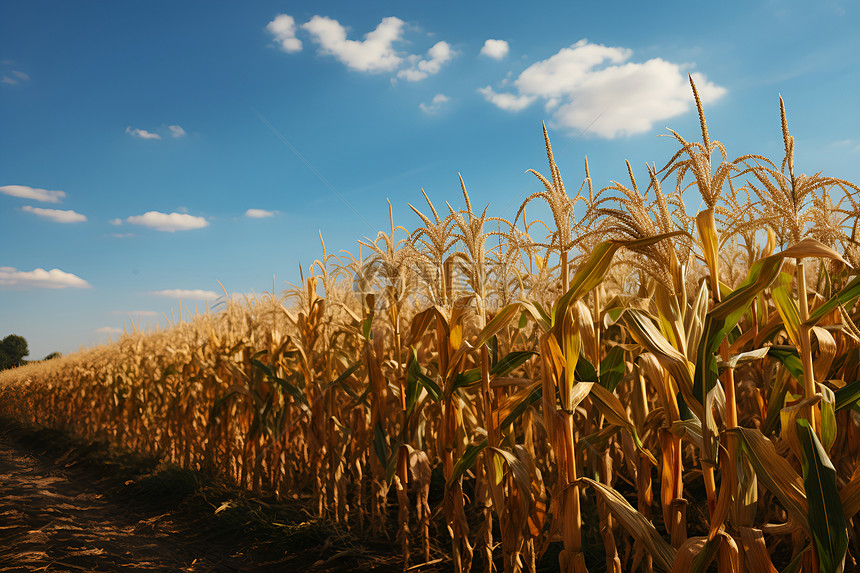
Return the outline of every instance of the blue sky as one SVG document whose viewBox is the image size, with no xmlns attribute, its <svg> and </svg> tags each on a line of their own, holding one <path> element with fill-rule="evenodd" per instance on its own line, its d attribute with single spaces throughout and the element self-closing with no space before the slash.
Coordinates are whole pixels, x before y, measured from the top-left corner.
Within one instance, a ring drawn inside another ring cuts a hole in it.
<svg viewBox="0 0 860 573">
<path fill-rule="evenodd" d="M 697 136 L 697 122 L 685 76 L 692 72 L 702 91 L 712 137 L 723 141 L 732 157 L 753 152 L 782 157 L 777 98 L 782 93 L 796 141 L 797 169 L 860 181 L 860 119 L 856 104 L 860 75 L 859 2 L 545 3 L 540 11 L 521 2 L 65 2 L 2 0 L 0 10 L 0 337 L 13 332 L 28 339 L 32 359 L 104 342 L 140 316 L 144 326 L 178 314 L 178 302 L 203 309 L 220 295 L 219 280 L 230 293 L 262 292 L 297 281 L 300 262 L 305 268 L 320 255 L 318 230 L 331 251 L 357 251 L 357 241 L 387 227 L 387 198 L 391 199 L 396 223 L 411 229 L 419 222 L 406 203 L 422 204 L 422 186 L 437 206 L 461 204 L 457 174 L 462 173 L 475 206 L 490 203 L 490 215 L 512 218 L 520 202 L 539 185 L 526 169 L 546 170 L 540 122 L 546 119 L 560 168 L 571 190 L 581 181 L 583 156 L 587 154 L 596 186 L 626 177 L 625 158 L 643 178 L 647 160 L 662 166 L 676 149 L 669 139 L 656 137 L 670 127 L 691 139 Z"/>
</svg>

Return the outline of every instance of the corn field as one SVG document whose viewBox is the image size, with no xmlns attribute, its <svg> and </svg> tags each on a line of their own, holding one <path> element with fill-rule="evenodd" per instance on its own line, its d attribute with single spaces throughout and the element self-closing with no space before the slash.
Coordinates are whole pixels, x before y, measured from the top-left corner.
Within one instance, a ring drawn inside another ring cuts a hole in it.
<svg viewBox="0 0 860 573">
<path fill-rule="evenodd" d="M 754 153 L 732 158 L 721 143 L 711 139 L 695 86 L 690 80 L 702 128 L 695 141 L 670 132 L 679 149 L 659 171 L 654 163 L 637 179 L 629 162 L 623 178 L 597 189 L 586 163 L 575 194 L 565 187 L 544 128 L 549 171 L 530 170 L 543 188 L 526 199 L 511 220 L 474 209 L 461 177 L 462 206 L 438 210 L 427 195 L 413 209 L 419 225 L 411 231 L 393 222 L 373 239 L 359 241 L 357 254 L 325 250 L 292 288 L 237 301 L 161 332 L 127 332 L 117 343 L 0 373 L 0 414 L 154 456 L 190 469 L 214 472 L 251 491 L 285 497 L 309 495 L 312 511 L 343 526 L 399 540 L 404 568 L 445 554 L 453 571 L 533 571 L 552 547 L 562 572 L 627 571 L 837 572 L 859 566 L 860 458 L 860 333 L 858 329 L 860 188 L 831 176 L 794 173 L 794 143 L 780 99 L 784 157 L 775 161 Z M 525 217 L 531 203 L 548 205 L 552 217 L 545 222 Z M 684 204 L 691 197 L 706 208 L 692 215 Z M 431 496 L 432 480 L 444 481 L 443 495 Z"/>
</svg>

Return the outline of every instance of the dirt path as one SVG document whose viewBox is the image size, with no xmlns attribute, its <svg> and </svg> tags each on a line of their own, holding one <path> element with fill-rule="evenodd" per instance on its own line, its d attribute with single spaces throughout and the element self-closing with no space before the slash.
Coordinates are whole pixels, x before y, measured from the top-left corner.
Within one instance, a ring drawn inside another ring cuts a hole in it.
<svg viewBox="0 0 860 573">
<path fill-rule="evenodd" d="M 28 452 L 0 433 L 0 571 L 100 571 L 209 571 L 228 572 L 247 569 L 233 559 L 219 556 L 217 549 L 199 541 L 177 538 L 177 531 L 170 531 L 171 522 L 161 523 L 158 518 L 140 519 L 135 517 L 130 509 L 109 493 L 99 493 L 98 484 L 85 482 L 85 477 L 65 468 L 62 460 L 53 461 Z"/>
</svg>

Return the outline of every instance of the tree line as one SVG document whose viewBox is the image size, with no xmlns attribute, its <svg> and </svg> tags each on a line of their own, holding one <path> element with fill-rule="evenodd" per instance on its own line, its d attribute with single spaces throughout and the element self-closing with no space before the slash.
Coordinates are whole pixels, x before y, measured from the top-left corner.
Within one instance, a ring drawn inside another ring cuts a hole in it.
<svg viewBox="0 0 860 573">
<path fill-rule="evenodd" d="M 28 362 L 24 358 L 29 355 L 28 343 L 24 337 L 16 334 L 10 334 L 0 341 L 0 370 L 4 370 L 20 366 Z M 53 352 L 45 357 L 44 361 L 62 356 L 61 352 Z"/>
</svg>

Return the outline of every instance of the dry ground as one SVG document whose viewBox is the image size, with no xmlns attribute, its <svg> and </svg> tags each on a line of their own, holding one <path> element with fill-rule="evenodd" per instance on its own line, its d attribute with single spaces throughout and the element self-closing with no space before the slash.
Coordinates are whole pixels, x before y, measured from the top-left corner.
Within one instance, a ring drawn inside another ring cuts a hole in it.
<svg viewBox="0 0 860 573">
<path fill-rule="evenodd" d="M 227 572 L 244 571 L 403 571 L 394 547 L 375 546 L 358 542 L 323 522 L 315 521 L 295 508 L 275 508 L 261 501 L 248 503 L 238 491 L 204 485 L 190 472 L 166 470 L 114 458 L 101 448 L 71 443 L 64 436 L 49 432 L 33 432 L 0 420 L 0 572 L 159 571 Z M 222 506 L 229 508 L 215 517 L 213 509 Z"/>
</svg>

